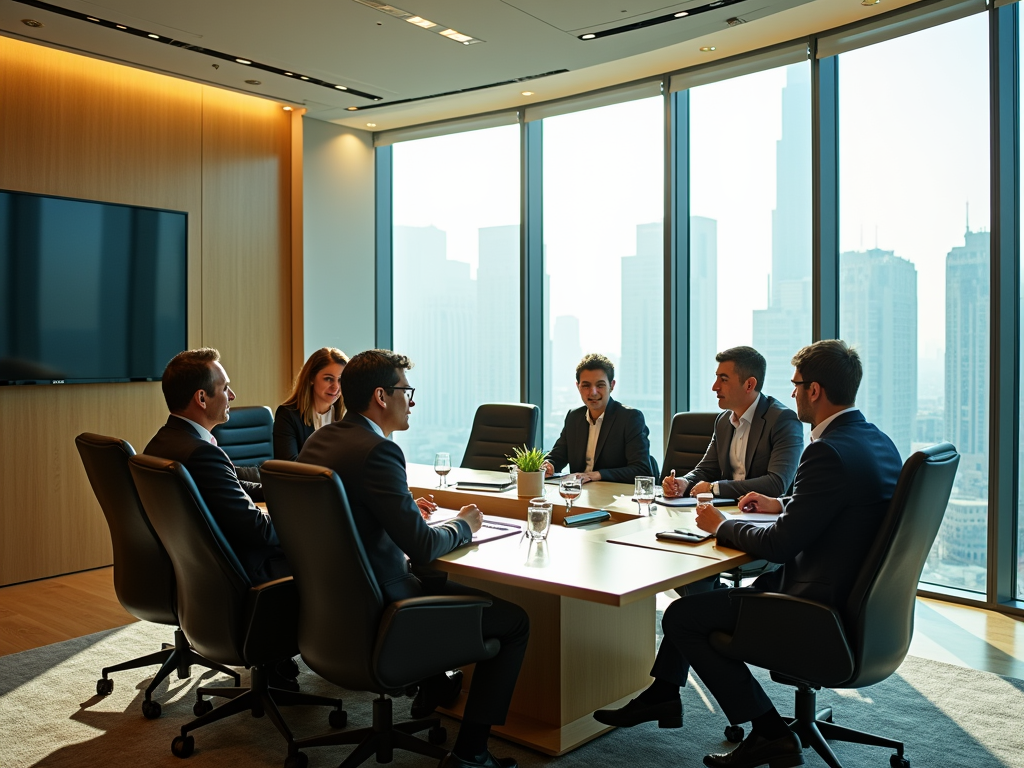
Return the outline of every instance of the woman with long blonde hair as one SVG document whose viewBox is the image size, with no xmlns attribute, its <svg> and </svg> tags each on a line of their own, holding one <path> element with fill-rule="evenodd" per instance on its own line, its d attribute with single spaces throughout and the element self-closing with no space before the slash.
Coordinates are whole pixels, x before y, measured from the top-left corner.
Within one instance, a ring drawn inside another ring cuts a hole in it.
<svg viewBox="0 0 1024 768">
<path fill-rule="evenodd" d="M 290 396 L 278 408 L 275 415 L 273 438 L 275 459 L 295 461 L 303 445 L 316 429 L 341 419 L 345 411 L 340 385 L 341 373 L 349 358 L 340 349 L 325 347 L 312 353 L 297 376 Z"/>
</svg>

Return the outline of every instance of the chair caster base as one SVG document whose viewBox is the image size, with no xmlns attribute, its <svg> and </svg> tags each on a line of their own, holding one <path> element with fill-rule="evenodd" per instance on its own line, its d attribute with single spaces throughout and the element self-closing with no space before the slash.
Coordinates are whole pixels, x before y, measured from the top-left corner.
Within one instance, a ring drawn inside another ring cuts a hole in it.
<svg viewBox="0 0 1024 768">
<path fill-rule="evenodd" d="M 114 686 L 114 680 L 106 678 L 97 679 L 96 690 L 97 695 L 104 696 L 111 694 Z"/>
<path fill-rule="evenodd" d="M 176 736 L 172 742 L 171 751 L 175 756 L 183 759 L 192 755 L 195 747 L 195 742 L 194 737 L 188 735 L 184 736 Z"/>
<path fill-rule="evenodd" d="M 142 712 L 145 718 L 152 720 L 161 717 L 161 706 L 158 702 L 151 700 L 144 700 L 142 704 Z"/>
</svg>

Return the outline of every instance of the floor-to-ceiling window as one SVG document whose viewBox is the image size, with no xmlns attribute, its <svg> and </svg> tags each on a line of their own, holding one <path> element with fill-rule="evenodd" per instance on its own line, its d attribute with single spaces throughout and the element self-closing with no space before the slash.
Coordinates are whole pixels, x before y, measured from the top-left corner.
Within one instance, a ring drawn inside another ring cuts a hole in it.
<svg viewBox="0 0 1024 768">
<path fill-rule="evenodd" d="M 792 390 L 790 361 L 794 353 L 812 340 L 811 276 L 812 272 L 811 86 L 810 63 L 806 61 L 690 89 L 690 103 L 690 411 L 714 411 L 719 407 L 713 391 L 716 353 L 732 346 L 752 345 L 766 357 L 768 368 L 762 391 L 788 404 Z"/>
<path fill-rule="evenodd" d="M 393 306 L 395 350 L 408 355 L 416 366 L 408 375 L 416 391 L 409 432 L 395 435 L 410 461 L 431 463 L 435 452 L 449 451 L 454 466 L 461 461 L 477 405 L 487 402 L 516 402 L 520 401 L 519 294 L 520 208 L 519 127 L 514 125 L 394 144 L 393 151 Z"/>
<path fill-rule="evenodd" d="M 1019 375 L 1019 423 L 1018 468 L 1017 534 L 1016 598 L 1024 601 L 1024 346 L 1020 346 L 1018 351 L 1020 368 Z M 1018 51 L 1018 83 L 1024 75 L 1024 51 Z M 1018 15 L 1018 40 L 1024 40 L 1024 15 Z M 1020 146 L 1024 148 L 1024 120 L 1018 120 L 1021 129 Z M 1021 221 L 1024 221 L 1024 195 L 1020 195 L 1022 203 Z M 1021 280 L 1021 300 L 1024 304 L 1024 280 Z M 1021 344 L 1022 333 L 1018 330 L 1018 344 Z M 1018 176 L 1023 175 L 1018 168 Z"/>
<path fill-rule="evenodd" d="M 985 592 L 988 497 L 989 278 L 989 144 L 988 17 L 980 14 L 840 55 L 839 59 L 840 297 L 840 336 L 859 349 L 865 370 L 856 404 L 894 441 L 904 459 L 917 448 L 949 439 L 961 453 L 962 459 L 946 515 L 922 577 L 925 583 Z"/>
<path fill-rule="evenodd" d="M 550 449 L 560 433 L 567 410 L 583 405 L 575 384 L 575 368 L 584 353 L 595 352 L 609 356 L 616 366 L 614 399 L 642 410 L 650 431 L 652 455 L 660 462 L 663 452 L 663 322 L 664 100 L 654 97 L 545 119 L 543 127 L 544 154 L 543 171 L 546 330 L 543 444 Z"/>
</svg>

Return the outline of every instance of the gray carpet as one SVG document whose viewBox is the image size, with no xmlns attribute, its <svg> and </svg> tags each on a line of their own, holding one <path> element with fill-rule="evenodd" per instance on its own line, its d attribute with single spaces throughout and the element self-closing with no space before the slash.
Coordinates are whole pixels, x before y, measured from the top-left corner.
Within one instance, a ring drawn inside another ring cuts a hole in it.
<svg viewBox="0 0 1024 768">
<path fill-rule="evenodd" d="M 142 623 L 0 658 L 0 767 L 36 766 L 115 767 L 156 766 L 186 768 L 282 765 L 286 753 L 282 741 L 269 720 L 238 716 L 197 731 L 195 754 L 185 763 L 170 754 L 169 745 L 178 728 L 190 715 L 198 677 L 162 685 L 156 696 L 163 706 L 163 716 L 154 722 L 143 719 L 140 709 L 147 670 L 116 673 L 114 694 L 104 698 L 93 695 L 100 667 L 147 652 L 172 637 L 168 628 Z M 903 739 L 914 767 L 1024 768 L 1024 681 L 910 657 L 891 679 L 861 691 L 822 691 L 818 700 L 835 708 L 837 722 Z M 703 754 L 729 746 L 721 739 L 725 719 L 699 686 L 688 685 L 684 692 L 685 722 L 682 730 L 660 730 L 650 724 L 609 733 L 568 755 L 552 759 L 498 740 L 491 742 L 497 755 L 514 755 L 524 768 L 555 764 L 560 768 L 607 766 L 700 766 Z M 371 697 L 334 688 L 303 668 L 302 689 L 344 698 L 352 727 L 369 725 Z M 848 768 L 888 765 L 888 749 L 836 744 L 836 753 Z M 327 731 L 325 710 L 313 708 L 287 708 L 284 715 L 299 736 Z M 310 768 L 337 766 L 351 747 L 309 749 Z M 792 690 L 768 681 L 765 686 L 784 714 L 792 705 Z M 434 766 L 433 760 L 397 752 L 394 766 Z M 406 715 L 409 699 L 396 700 L 396 714 Z M 823 766 L 818 756 L 807 753 L 807 766 Z M 459 724 L 447 721 L 450 745 Z"/>
</svg>

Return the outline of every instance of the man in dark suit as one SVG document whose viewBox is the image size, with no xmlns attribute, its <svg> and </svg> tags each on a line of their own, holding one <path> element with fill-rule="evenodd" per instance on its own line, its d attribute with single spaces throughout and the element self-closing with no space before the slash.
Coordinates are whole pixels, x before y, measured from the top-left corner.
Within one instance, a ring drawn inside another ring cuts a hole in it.
<svg viewBox="0 0 1024 768">
<path fill-rule="evenodd" d="M 144 450 L 145 454 L 179 462 L 186 468 L 215 520 L 252 581 L 256 584 L 291 575 L 271 520 L 252 502 L 264 500 L 260 484 L 240 480 L 227 454 L 217 446 L 211 431 L 214 426 L 228 421 L 230 406 L 235 397 L 216 349 L 204 348 L 179 353 L 167 365 L 162 377 L 162 391 L 171 415 Z"/>
<path fill-rule="evenodd" d="M 776 522 L 766 527 L 727 518 L 710 504 L 697 509 L 697 526 L 717 536 L 719 543 L 783 565 L 779 570 L 761 575 L 753 584 L 754 589 L 798 596 L 838 608 L 843 604 L 894 492 L 902 466 L 896 446 L 852 405 L 863 374 L 859 356 L 841 340 L 823 340 L 802 349 L 792 360 L 796 369 L 793 381 L 798 418 L 812 426 L 810 445 L 805 449 L 798 467 L 792 497 L 783 500 L 751 492 L 738 500 L 756 511 L 780 513 Z M 654 684 L 623 708 L 594 713 L 599 722 L 627 727 L 653 719 L 680 726 L 682 711 L 679 693 L 691 665 L 732 723 L 752 722 L 751 734 L 731 753 L 705 756 L 704 763 L 711 768 L 752 768 L 766 763 L 790 766 L 803 765 L 802 746 L 744 663 L 724 657 L 711 646 L 710 637 L 715 631 L 733 631 L 739 610 L 730 600 L 731 590 L 717 590 L 680 598 L 669 607 L 663 618 L 664 639 L 652 670 Z"/>
<path fill-rule="evenodd" d="M 404 372 L 413 366 L 407 357 L 387 350 L 373 350 L 354 355 L 343 370 L 341 380 L 347 413 L 343 419 L 317 430 L 304 444 L 298 461 L 329 467 L 337 473 L 346 490 L 356 526 L 386 600 L 391 601 L 427 594 L 484 594 L 449 581 L 435 572 L 423 580 L 412 569 L 471 541 L 473 532 L 480 528 L 483 516 L 475 504 L 463 507 L 456 518 L 438 526 L 428 526 L 409 489 L 404 456 L 399 446 L 387 438 L 395 431 L 408 430 L 414 392 Z M 502 648 L 494 658 L 476 664 L 461 727 L 452 751 L 441 760 L 441 768 L 516 768 L 514 758 L 494 758 L 486 748 L 491 726 L 504 724 L 529 637 L 529 618 L 518 605 L 492 597 L 493 605 L 483 610 L 482 629 L 485 638 L 497 638 Z M 424 681 L 421 685 L 440 692 L 443 681 Z M 432 711 L 434 702 L 425 706 Z"/>
<path fill-rule="evenodd" d="M 545 465 L 546 476 L 550 476 L 568 464 L 570 473 L 578 474 L 583 483 L 600 480 L 622 483 L 632 483 L 636 476 L 651 476 L 649 433 L 641 411 L 622 405 L 611 398 L 615 385 L 614 366 L 608 358 L 599 354 L 587 354 L 576 367 L 576 381 L 584 406 L 570 411 L 566 416 L 562 432 L 548 455 Z"/>
<path fill-rule="evenodd" d="M 671 497 L 710 492 L 717 497 L 738 498 L 749 491 L 776 497 L 786 493 L 792 484 L 803 447 L 803 431 L 796 414 L 773 397 L 763 395 L 760 390 L 765 378 L 766 362 L 763 356 L 752 347 L 742 346 L 725 350 L 717 355 L 716 381 L 712 388 L 723 411 L 716 420 L 713 434 L 705 456 L 694 469 L 678 479 L 673 468 L 663 481 L 664 496 Z"/>
</svg>

